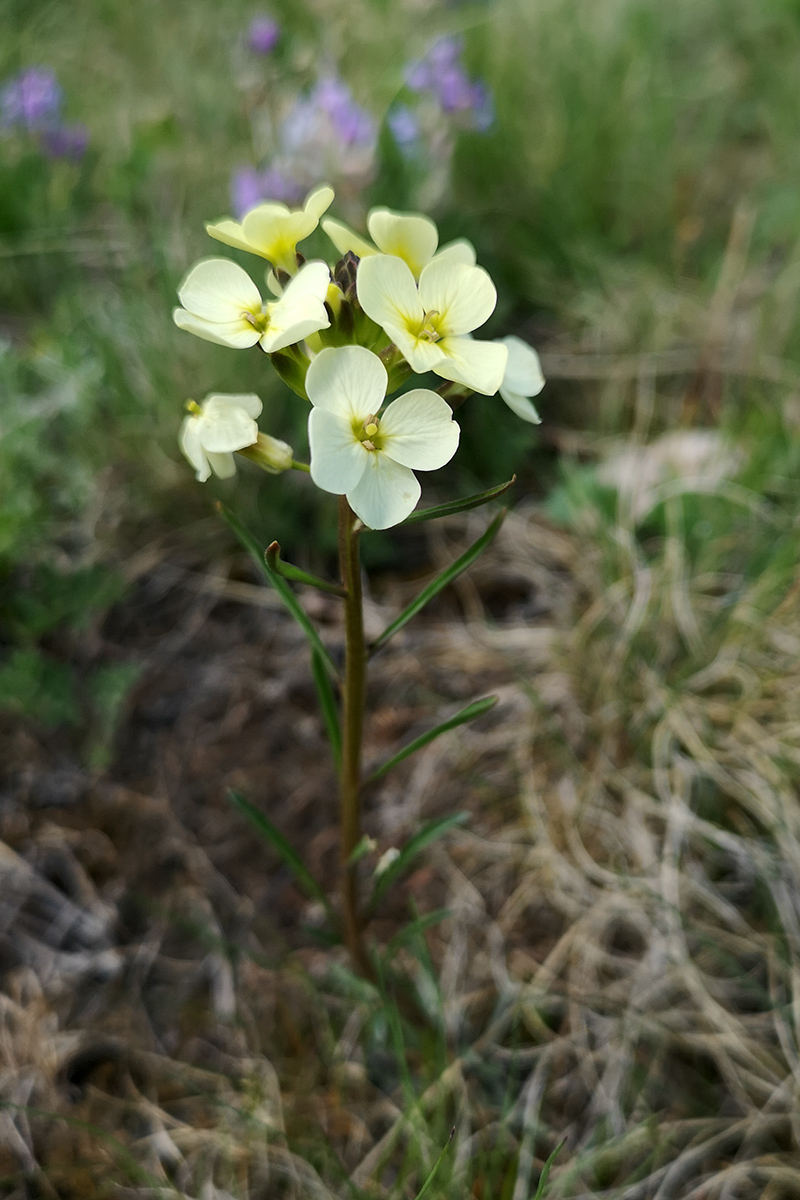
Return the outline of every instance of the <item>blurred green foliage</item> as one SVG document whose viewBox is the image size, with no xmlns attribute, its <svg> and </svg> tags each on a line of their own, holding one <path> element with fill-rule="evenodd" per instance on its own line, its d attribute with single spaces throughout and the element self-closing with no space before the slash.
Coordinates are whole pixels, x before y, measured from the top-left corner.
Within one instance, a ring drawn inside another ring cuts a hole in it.
<svg viewBox="0 0 800 1200">
<path fill-rule="evenodd" d="M 250 525 L 291 551 L 334 547 L 334 520 L 325 499 L 302 479 L 266 479 L 244 465 L 237 482 L 197 486 L 175 443 L 184 400 L 214 391 L 258 391 L 265 403 L 265 426 L 305 453 L 305 411 L 259 357 L 209 345 L 178 331 L 169 319 L 178 282 L 198 256 L 215 252 L 202 223 L 227 211 L 229 172 L 255 155 L 242 75 L 267 68 L 246 58 L 243 38 L 254 9 L 235 0 L 117 5 L 98 0 L 78 6 L 1 0 L 0 84 L 29 64 L 51 65 L 63 86 L 69 115 L 89 127 L 90 149 L 81 162 L 48 159 L 33 141 L 0 129 L 0 636 L 6 657 L 0 676 L 0 706 L 59 721 L 73 701 L 52 642 L 120 594 L 115 570 L 152 531 L 191 524 L 208 513 L 214 496 L 232 497 Z M 697 343 L 698 319 L 714 290 L 736 207 L 746 201 L 756 212 L 749 262 L 783 288 L 759 309 L 761 347 L 774 357 L 798 355 L 796 260 L 800 215 L 796 65 L 800 43 L 798 0 L 678 0 L 667 6 L 652 0 L 506 0 L 431 7 L 421 22 L 417 6 L 366 0 L 332 0 L 324 6 L 284 1 L 271 6 L 284 31 L 274 68 L 293 62 L 312 81 L 318 68 L 336 66 L 361 102 L 381 121 L 404 89 L 404 67 L 441 34 L 462 33 L 469 69 L 493 88 L 497 119 L 488 133 L 462 132 L 456 140 L 451 185 L 434 207 L 442 238 L 469 235 L 499 288 L 499 307 L 484 333 L 520 332 L 536 343 L 541 330 L 551 345 L 618 353 Z M 523 487 L 546 490 L 552 480 L 552 455 L 543 454 L 536 429 L 521 425 L 499 401 L 477 397 L 458 414 L 464 430 L 459 458 L 437 481 L 443 492 L 473 491 L 519 472 Z M 796 444 L 776 410 L 773 391 L 740 388 L 724 415 L 750 447 L 748 487 L 779 490 L 783 507 L 795 504 Z M 546 387 L 540 406 L 545 422 L 622 431 L 631 417 L 624 395 L 568 383 Z M 402 156 L 384 123 L 369 200 L 403 208 L 419 192 L 419 166 Z M 397 546 L 391 534 L 374 538 L 373 563 L 390 562 Z M 781 447 L 781 472 L 764 445 Z M 310 251 L 329 253 L 321 235 Z"/>
</svg>

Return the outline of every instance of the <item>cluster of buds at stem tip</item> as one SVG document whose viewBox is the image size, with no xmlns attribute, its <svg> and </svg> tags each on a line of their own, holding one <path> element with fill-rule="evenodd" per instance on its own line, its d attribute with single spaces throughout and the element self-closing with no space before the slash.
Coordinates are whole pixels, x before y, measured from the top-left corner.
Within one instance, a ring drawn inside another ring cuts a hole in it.
<svg viewBox="0 0 800 1200">
<path fill-rule="evenodd" d="M 295 468 L 309 471 L 313 482 L 325 491 L 344 496 L 364 526 L 383 530 L 409 516 L 421 494 L 415 472 L 439 469 L 454 455 L 460 434 L 451 414 L 473 393 L 498 394 L 521 419 L 534 424 L 540 420 L 531 400 L 545 385 L 537 354 L 530 346 L 513 335 L 492 341 L 473 337 L 495 309 L 496 291 L 470 243 L 462 239 L 440 248 L 437 227 L 428 217 L 376 208 L 367 215 L 369 239 L 328 218 L 321 223 L 341 256 L 333 265 L 300 254 L 296 243 L 314 232 L 334 197 L 331 189 L 322 185 L 310 194 L 302 208 L 292 211 L 277 201 L 258 205 L 237 222 L 226 219 L 206 227 L 214 239 L 268 260 L 266 283 L 272 298 L 265 298 L 241 266 L 214 256 L 194 265 L 181 284 L 174 323 L 199 337 L 236 350 L 259 346 L 284 382 L 311 407 L 308 424 L 311 463 L 297 463 L 289 445 L 258 430 L 261 401 L 256 395 L 211 395 L 200 405 L 191 402 L 180 432 L 180 446 L 201 480 L 235 475 L 235 452 L 272 474 Z M 432 371 L 443 380 L 437 393 L 419 388 L 386 403 L 412 374 Z"/>
</svg>

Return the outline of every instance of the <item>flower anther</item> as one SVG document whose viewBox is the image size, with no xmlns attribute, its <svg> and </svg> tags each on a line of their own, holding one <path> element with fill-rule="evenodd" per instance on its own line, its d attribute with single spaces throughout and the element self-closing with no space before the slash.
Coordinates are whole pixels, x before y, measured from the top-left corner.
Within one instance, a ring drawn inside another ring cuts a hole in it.
<svg viewBox="0 0 800 1200">
<path fill-rule="evenodd" d="M 444 256 L 435 257 L 422 271 L 417 285 L 408 263 L 393 255 L 377 255 L 364 259 L 359 265 L 357 279 L 358 298 L 366 314 L 381 326 L 417 373 L 430 371 L 486 395 L 494 394 L 501 385 L 508 357 L 508 349 L 503 343 L 474 341 L 470 333 L 488 319 L 496 305 L 496 291 L 488 274 L 481 268 Z"/>
<path fill-rule="evenodd" d="M 192 268 L 177 291 L 182 307 L 173 310 L 173 319 L 178 327 L 209 341 L 233 348 L 246 348 L 259 343 L 265 352 L 272 353 L 302 340 L 314 332 L 329 327 L 330 321 L 324 305 L 330 282 L 328 266 L 321 262 L 308 262 L 288 284 L 278 300 L 264 302 L 256 286 L 241 267 L 227 259 L 213 258 L 200 261 Z"/>
<path fill-rule="evenodd" d="M 223 243 L 258 255 L 293 276 L 298 272 L 296 244 L 308 237 L 316 228 L 323 213 L 327 210 L 334 198 L 333 189 L 324 184 L 309 194 L 302 209 L 290 210 L 285 204 L 275 201 L 260 204 L 246 213 L 240 223 L 227 218 L 215 223 L 207 223 L 206 229 L 210 236 Z"/>
<path fill-rule="evenodd" d="M 392 402 L 380 413 L 388 383 L 387 371 L 377 356 L 360 345 L 323 349 L 308 369 L 305 386 L 313 408 L 308 418 L 312 479 L 321 489 L 345 496 L 354 512 L 370 528 L 383 529 L 397 524 L 412 512 L 422 492 L 413 470 L 436 470 L 450 460 L 458 445 L 460 431 L 446 402 L 435 393 L 421 388 L 407 393 Z"/>
</svg>

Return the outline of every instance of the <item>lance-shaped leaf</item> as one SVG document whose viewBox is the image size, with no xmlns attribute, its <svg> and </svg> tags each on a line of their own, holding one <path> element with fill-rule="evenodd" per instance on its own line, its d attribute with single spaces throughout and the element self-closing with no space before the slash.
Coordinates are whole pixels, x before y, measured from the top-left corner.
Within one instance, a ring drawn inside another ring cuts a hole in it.
<svg viewBox="0 0 800 1200">
<path fill-rule="evenodd" d="M 384 963 L 388 963 L 393 956 L 403 947 L 434 925 L 439 923 L 452 915 L 452 910 L 448 908 L 440 908 L 425 914 L 412 921 L 391 938 L 387 944 L 383 954 Z"/>
<path fill-rule="evenodd" d="M 503 509 L 494 519 L 481 537 L 476 540 L 469 549 L 452 564 L 439 574 L 386 628 L 370 646 L 370 655 L 379 649 L 432 599 L 472 564 L 489 545 L 497 533 L 507 513 L 507 509 Z"/>
<path fill-rule="evenodd" d="M 329 917 L 335 920 L 335 915 L 331 904 L 324 892 L 305 865 L 300 856 L 288 840 L 263 812 L 246 799 L 244 794 L 230 788 L 227 795 L 230 802 L 243 813 L 263 838 L 271 844 L 285 864 L 293 874 L 302 888 L 309 897 L 318 901 L 323 905 Z"/>
<path fill-rule="evenodd" d="M 338 673 L 335 665 L 312 623 L 285 580 L 269 567 L 258 541 L 229 508 L 217 501 L 217 509 L 234 532 L 244 548 L 248 550 L 267 580 L 277 591 L 285 605 L 304 632 L 312 650 L 316 651 L 327 670 L 334 678 L 338 678 Z"/>
<path fill-rule="evenodd" d="M 266 563 L 269 569 L 287 579 L 302 583 L 344 598 L 348 595 L 346 589 L 337 584 L 325 581 L 289 563 L 283 561 L 280 556 L 280 544 L 274 540 L 267 548 L 265 553 Z"/>
<path fill-rule="evenodd" d="M 455 1126 L 452 1127 L 448 1141 L 439 1155 L 422 1187 L 415 1198 L 415 1200 L 422 1200 L 429 1190 L 432 1184 L 442 1162 L 447 1154 L 456 1132 Z"/>
<path fill-rule="evenodd" d="M 560 1151 L 563 1147 L 566 1139 L 563 1139 L 550 1154 L 543 1167 L 540 1177 L 538 1186 L 533 1200 L 543 1200 L 545 1193 L 545 1188 L 551 1167 Z"/>
<path fill-rule="evenodd" d="M 419 736 L 376 769 L 365 782 L 370 785 L 381 778 L 407 757 L 431 742 L 444 733 L 478 717 L 493 707 L 497 701 L 497 696 L 490 696 L 472 703 L 432 729 Z"/>
<path fill-rule="evenodd" d="M 341 763 L 341 732 L 338 707 L 330 677 L 325 664 L 316 648 L 312 647 L 311 654 L 312 671 L 331 748 L 335 766 L 338 773 Z"/>
<path fill-rule="evenodd" d="M 452 828 L 465 823 L 470 814 L 463 811 L 446 817 L 433 819 L 425 824 L 406 844 L 376 880 L 368 907 L 371 912 L 379 900 L 394 883 L 409 867 L 413 861 L 425 848 Z"/>
<path fill-rule="evenodd" d="M 480 493 L 458 500 L 448 502 L 423 510 L 414 511 L 402 524 L 408 524 L 431 520 L 451 515 L 484 505 L 498 498 L 510 489 L 516 481 L 516 474 L 509 481 Z"/>
</svg>

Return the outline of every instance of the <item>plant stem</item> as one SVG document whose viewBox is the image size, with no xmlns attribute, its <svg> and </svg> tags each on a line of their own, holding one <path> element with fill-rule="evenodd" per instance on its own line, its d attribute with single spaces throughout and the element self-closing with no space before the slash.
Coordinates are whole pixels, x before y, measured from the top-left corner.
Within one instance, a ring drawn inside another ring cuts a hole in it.
<svg viewBox="0 0 800 1200">
<path fill-rule="evenodd" d="M 359 533 L 354 528 L 356 519 L 345 497 L 339 498 L 339 553 L 342 584 L 345 590 L 345 672 L 342 693 L 342 758 L 340 780 L 341 818 L 341 894 L 345 941 L 355 966 L 365 977 L 372 978 L 373 972 L 363 944 L 356 881 L 356 867 L 349 860 L 361 838 L 361 758 L 365 697 L 366 657 L 359 550 Z"/>
</svg>

